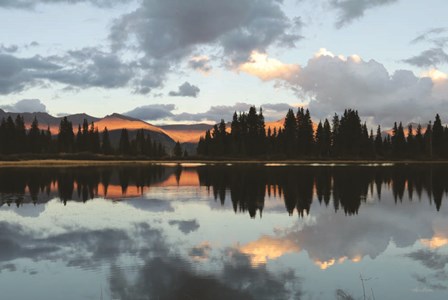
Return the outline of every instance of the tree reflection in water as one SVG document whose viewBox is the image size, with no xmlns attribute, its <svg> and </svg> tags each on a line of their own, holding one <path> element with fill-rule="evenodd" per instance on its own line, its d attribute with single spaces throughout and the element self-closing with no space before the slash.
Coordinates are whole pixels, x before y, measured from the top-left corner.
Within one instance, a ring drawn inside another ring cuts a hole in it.
<svg viewBox="0 0 448 300">
<path fill-rule="evenodd" d="M 438 211 L 441 207 L 443 196 L 448 192 L 448 168 L 441 165 L 401 165 L 384 167 L 360 166 L 321 167 L 313 166 L 281 167 L 269 167 L 258 165 L 240 165 L 232 166 L 219 165 L 188 168 L 189 172 L 195 172 L 199 179 L 199 185 L 207 188 L 223 206 L 229 198 L 236 213 L 248 213 L 252 219 L 258 214 L 261 218 L 266 197 L 279 197 L 284 201 L 285 209 L 290 216 L 296 212 L 299 216 L 309 215 L 313 197 L 321 204 L 334 206 L 335 211 L 343 210 L 346 215 L 357 214 L 362 204 L 376 195 L 380 201 L 383 187 L 391 188 L 396 203 L 401 202 L 406 194 L 410 200 L 421 199 L 425 194 Z M 171 166 L 151 165 L 145 166 L 86 167 L 58 168 L 0 168 L 0 204 L 15 205 L 19 206 L 24 203 L 44 203 L 57 197 L 64 203 L 68 201 L 86 201 L 99 197 L 117 199 L 137 197 L 147 192 L 152 185 L 163 185 L 171 175 L 176 179 L 177 185 L 181 184 L 184 166 Z M 128 192 L 131 186 L 134 192 Z"/>
</svg>

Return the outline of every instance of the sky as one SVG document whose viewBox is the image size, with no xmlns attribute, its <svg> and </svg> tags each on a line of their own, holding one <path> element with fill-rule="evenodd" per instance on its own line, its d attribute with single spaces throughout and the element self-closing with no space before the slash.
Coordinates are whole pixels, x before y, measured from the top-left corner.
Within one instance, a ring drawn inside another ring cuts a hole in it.
<svg viewBox="0 0 448 300">
<path fill-rule="evenodd" d="M 46 111 L 56 116 L 82 112 L 99 117 L 117 112 L 158 124 L 229 120 L 234 111 L 246 111 L 250 105 L 261 106 L 267 120 L 275 121 L 284 117 L 288 108 L 302 106 L 309 108 L 314 120 L 321 120 L 350 108 L 356 109 L 368 124 L 392 125 L 394 121 L 426 123 L 440 112 L 443 122 L 448 106 L 448 23 L 446 19 L 448 4 L 445 0 L 195 0 L 0 0 L 0 108 L 7 111 L 20 112 Z"/>
</svg>

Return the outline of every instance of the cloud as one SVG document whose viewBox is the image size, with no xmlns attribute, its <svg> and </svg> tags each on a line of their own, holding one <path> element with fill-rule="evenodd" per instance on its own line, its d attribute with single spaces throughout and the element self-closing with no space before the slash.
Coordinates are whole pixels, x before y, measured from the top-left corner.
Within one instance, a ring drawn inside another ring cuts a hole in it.
<svg viewBox="0 0 448 300">
<path fill-rule="evenodd" d="M 330 6 L 338 11 L 338 20 L 336 24 L 336 27 L 340 28 L 350 23 L 354 20 L 363 17 L 366 11 L 374 8 L 398 2 L 398 0 L 330 0 Z"/>
<path fill-rule="evenodd" d="M 206 112 L 194 113 L 182 113 L 176 114 L 172 112 L 176 109 L 175 104 L 154 104 L 138 107 L 128 112 L 123 113 L 123 114 L 131 117 L 148 121 L 153 121 L 165 119 L 171 119 L 175 121 L 209 121 L 218 122 L 222 119 L 229 121 L 231 120 L 234 112 L 247 112 L 253 104 L 240 102 L 233 105 L 225 105 L 211 106 Z M 261 105 L 265 119 L 268 121 L 276 121 L 282 119 L 288 110 L 289 109 L 294 107 L 286 103 L 266 103 Z"/>
<path fill-rule="evenodd" d="M 198 224 L 197 220 L 193 219 L 195 220 L 181 221 L 183 220 L 173 220 L 169 221 L 169 224 L 172 226 L 177 226 L 179 230 L 185 234 L 188 234 L 195 231 L 199 229 L 200 225 Z"/>
<path fill-rule="evenodd" d="M 445 37 L 440 37 L 440 34 L 446 33 L 448 32 L 448 28 L 444 27 L 437 27 L 439 28 L 434 28 L 430 29 L 423 33 L 419 35 L 411 41 L 411 44 L 414 44 L 422 42 L 428 42 L 433 43 L 440 47 L 444 46 L 445 45 L 447 41 Z"/>
<path fill-rule="evenodd" d="M 432 77 L 418 77 L 413 72 L 405 70 L 398 70 L 391 74 L 381 63 L 373 60 L 365 61 L 356 55 L 345 57 L 341 55 L 337 56 L 322 48 L 291 80 L 286 83 L 301 95 L 309 98 L 309 108 L 314 116 L 320 118 L 328 117 L 336 112 L 341 113 L 347 108 L 356 108 L 363 117 L 372 117 L 377 124 L 391 125 L 395 121 L 409 122 L 414 121 L 423 123 L 433 119 L 437 112 L 447 111 L 448 105 L 448 81 L 444 76 Z M 438 74 L 442 74 L 439 70 Z"/>
<path fill-rule="evenodd" d="M 242 64 L 238 68 L 238 70 L 249 74 L 257 77 L 264 81 L 274 80 L 278 79 L 287 80 L 287 81 L 292 80 L 294 76 L 296 76 L 300 69 L 300 66 L 296 64 L 285 64 L 275 59 L 270 58 L 265 54 L 254 52 L 253 51 L 250 61 Z"/>
<path fill-rule="evenodd" d="M 145 79 L 140 81 L 139 92 L 147 92 L 156 87 L 160 87 L 166 79 L 166 75 L 177 65 L 185 59 L 205 47 L 212 47 L 218 49 L 219 57 L 228 65 L 237 65 L 248 60 L 251 53 L 255 50 L 262 53 L 271 46 L 291 47 L 301 37 L 296 33 L 301 28 L 301 23 L 288 18 L 284 12 L 281 1 L 273 0 L 193 0 L 189 1 L 173 0 L 161 1 L 150 0 L 142 1 L 140 6 L 134 11 L 115 20 L 110 35 L 113 51 L 129 49 L 143 54 L 141 68 L 146 75 Z M 208 59 L 193 59 L 189 61 L 190 67 L 206 71 L 210 69 Z"/>
<path fill-rule="evenodd" d="M 191 58 L 188 63 L 189 67 L 197 71 L 200 71 L 206 74 L 210 72 L 212 70 L 212 66 L 210 66 L 210 61 L 209 57 L 205 56 L 195 56 Z"/>
<path fill-rule="evenodd" d="M 13 53 L 18 51 L 18 46 L 16 45 L 5 46 L 4 44 L 0 44 L 0 53 L 4 52 L 9 53 Z"/>
<path fill-rule="evenodd" d="M 47 82 L 54 82 L 68 85 L 68 87 L 85 88 L 99 87 L 106 88 L 115 88 L 127 86 L 135 75 L 136 64 L 123 62 L 117 55 L 104 52 L 94 48 L 85 48 L 77 51 L 69 51 L 65 56 L 53 56 L 49 57 L 35 56 L 28 58 L 20 58 L 7 54 L 0 54 L 0 94 L 8 94 L 22 91 L 30 87 L 38 85 L 43 85 Z"/>
<path fill-rule="evenodd" d="M 201 244 L 190 249 L 189 254 L 189 256 L 195 260 L 204 260 L 209 259 L 210 255 L 210 253 L 212 249 L 209 243 L 205 242 Z"/>
<path fill-rule="evenodd" d="M 15 92 L 19 92 L 31 86 L 35 85 L 39 82 L 39 78 L 42 77 L 49 72 L 53 72 L 61 68 L 61 67 L 39 56 L 35 56 L 30 58 L 20 58 L 7 54 L 0 54 L 0 94 L 7 94 Z"/>
<path fill-rule="evenodd" d="M 0 3 L 0 7 L 14 9 L 30 9 L 34 8 L 38 5 L 43 4 L 54 4 L 59 3 L 66 4 L 89 3 L 96 6 L 103 7 L 110 7 L 117 4 L 130 2 L 133 0 L 2 0 Z"/>
<path fill-rule="evenodd" d="M 62 83 L 81 88 L 99 87 L 108 88 L 114 88 L 126 86 L 134 75 L 134 66 L 123 62 L 117 55 L 101 51 L 94 48 L 86 48 L 76 51 L 69 51 L 67 55 L 56 59 L 63 66 L 57 71 L 42 75 L 42 78 Z"/>
<path fill-rule="evenodd" d="M 138 107 L 130 111 L 122 114 L 132 117 L 143 120 L 158 120 L 163 119 L 175 116 L 172 112 L 175 108 L 175 104 L 153 104 L 149 105 Z"/>
<path fill-rule="evenodd" d="M 418 55 L 412 57 L 404 60 L 405 63 L 419 67 L 434 67 L 439 65 L 448 63 L 448 54 L 442 49 L 444 48 L 433 48 L 424 51 Z"/>
<path fill-rule="evenodd" d="M 222 119 L 229 122 L 232 118 L 234 112 L 247 112 L 253 104 L 239 102 L 232 105 L 225 105 L 211 106 L 209 110 L 205 112 L 201 113 L 186 113 L 176 114 L 174 118 L 177 120 L 190 121 L 211 121 L 218 122 Z M 288 108 L 292 108 L 289 104 L 284 103 L 272 104 L 269 103 L 260 105 L 263 109 L 263 113 L 266 120 L 277 120 L 283 118 L 286 113 Z M 285 111 L 284 108 L 287 108 Z"/>
<path fill-rule="evenodd" d="M 169 94 L 170 96 L 179 97 L 192 97 L 196 98 L 198 95 L 200 91 L 200 90 L 197 86 L 193 85 L 192 85 L 188 82 L 186 82 L 179 86 L 178 91 L 170 91 Z"/>
<path fill-rule="evenodd" d="M 443 270 L 448 263 L 448 256 L 438 253 L 439 252 L 423 249 L 422 250 L 418 250 L 407 255 L 406 256 L 412 259 L 421 263 L 426 267 L 430 269 L 437 270 Z"/>
<path fill-rule="evenodd" d="M 38 99 L 23 99 L 13 104 L 7 105 L 1 105 L 0 108 L 8 112 L 18 113 L 31 112 L 29 113 L 38 112 L 47 112 L 47 110 L 45 104 L 43 103 Z"/>
<path fill-rule="evenodd" d="M 448 55 L 444 49 L 448 42 L 448 35 L 445 34 L 448 33 L 448 28 L 442 27 L 437 28 L 432 28 L 421 34 L 411 41 L 411 44 L 422 43 L 429 43 L 433 45 L 432 48 L 423 51 L 419 54 L 404 60 L 403 62 L 419 67 L 436 67 L 440 65 L 448 63 Z"/>
<path fill-rule="evenodd" d="M 192 55 L 202 52 L 206 49 L 217 49 L 216 58 L 221 60 L 225 66 L 233 68 L 247 61 L 253 52 L 264 53 L 270 46 L 290 47 L 301 38 L 297 33 L 303 25 L 300 19 L 290 19 L 283 10 L 282 1 L 274 0 L 193 0 L 189 1 L 173 0 L 162 1 L 148 0 L 139 2 L 137 8 L 133 12 L 125 14 L 114 21 L 110 34 L 111 49 L 104 51 L 99 48 L 85 48 L 68 52 L 64 55 L 45 57 L 37 56 L 27 59 L 6 55 L 12 53 L 15 48 L 2 46 L 0 61 L 0 94 L 8 94 L 51 83 L 65 84 L 69 88 L 79 89 L 99 87 L 109 89 L 113 88 L 130 87 L 135 93 L 148 94 L 154 89 L 163 87 L 168 75 L 186 61 L 189 67 L 206 73 L 212 69 L 209 57 Z M 68 3 L 66 4 L 87 3 L 103 7 L 131 1 L 81 0 L 46 0 L 36 1 L 26 0 L 12 1 L 0 1 L 0 8 L 24 8 L 31 9 L 40 4 Z M 197 87 L 184 83 L 178 91 L 172 91 L 170 95 L 196 97 L 199 91 Z M 122 58 L 130 56 L 122 54 L 132 53 L 132 58 L 127 61 Z M 33 62 L 40 62 L 41 65 L 28 65 Z"/>
</svg>

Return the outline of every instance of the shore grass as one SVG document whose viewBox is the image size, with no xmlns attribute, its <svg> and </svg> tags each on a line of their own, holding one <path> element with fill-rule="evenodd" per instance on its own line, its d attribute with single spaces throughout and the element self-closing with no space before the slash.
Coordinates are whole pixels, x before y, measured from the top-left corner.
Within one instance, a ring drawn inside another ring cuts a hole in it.
<svg viewBox="0 0 448 300">
<path fill-rule="evenodd" d="M 408 160 L 381 161 L 377 160 L 264 160 L 260 159 L 248 160 L 239 159 L 211 160 L 187 159 L 181 160 L 143 160 L 137 159 L 135 160 L 129 159 L 98 160 L 92 159 L 25 159 L 21 160 L 0 161 L 0 167 L 73 167 L 102 166 L 145 165 L 151 165 L 155 164 L 164 165 L 174 165 L 178 164 L 187 165 L 199 165 L 203 164 L 214 165 L 230 165 L 247 164 L 258 165 L 262 164 L 270 166 L 290 166 L 303 165 L 305 166 L 314 165 L 341 166 L 346 165 L 365 165 L 380 166 L 396 164 L 448 164 L 448 161 Z"/>
</svg>

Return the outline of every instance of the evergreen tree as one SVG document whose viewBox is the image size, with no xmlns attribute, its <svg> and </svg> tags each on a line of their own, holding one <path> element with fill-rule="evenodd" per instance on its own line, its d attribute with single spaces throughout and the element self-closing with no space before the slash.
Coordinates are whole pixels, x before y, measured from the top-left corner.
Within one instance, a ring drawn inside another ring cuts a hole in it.
<svg viewBox="0 0 448 300">
<path fill-rule="evenodd" d="M 415 142 L 414 132 L 413 125 L 410 123 L 407 130 L 408 134 L 406 138 L 407 148 L 407 152 L 410 157 L 415 156 L 416 151 Z"/>
<path fill-rule="evenodd" d="M 392 152 L 395 157 L 403 157 L 403 156 L 406 152 L 406 140 L 403 127 L 401 121 L 397 127 L 397 125 L 396 121 L 394 124 L 392 135 Z"/>
<path fill-rule="evenodd" d="M 349 109 L 344 111 L 344 113 L 340 120 L 338 128 L 338 132 L 335 137 L 337 142 L 338 152 L 339 156 L 346 157 L 355 158 L 359 157 L 362 140 L 363 139 L 361 122 L 357 111 Z"/>
<path fill-rule="evenodd" d="M 428 158 L 432 158 L 433 156 L 433 142 L 432 125 L 430 121 L 429 124 L 427 126 L 424 136 L 424 152 L 427 156 Z"/>
<path fill-rule="evenodd" d="M 331 145 L 331 136 L 332 136 L 330 123 L 329 123 L 328 119 L 325 119 L 323 127 L 323 154 L 326 158 L 327 157 L 330 155 Z"/>
<path fill-rule="evenodd" d="M 425 152 L 425 146 L 424 137 L 422 133 L 422 126 L 419 124 L 418 124 L 415 137 L 414 139 L 415 141 L 415 155 L 419 157 L 421 157 Z"/>
<path fill-rule="evenodd" d="M 309 111 L 307 108 L 306 112 L 303 108 L 299 108 L 296 118 L 297 122 L 297 132 L 298 154 L 307 156 L 312 153 L 314 141 L 314 136 L 313 127 Z"/>
<path fill-rule="evenodd" d="M 94 122 L 92 122 L 89 129 L 88 148 L 90 152 L 95 153 L 100 153 L 101 149 L 100 135 L 98 130 L 99 129 L 94 126 Z"/>
<path fill-rule="evenodd" d="M 381 157 L 384 156 L 383 145 L 382 135 L 381 131 L 381 127 L 382 126 L 378 125 L 376 134 L 374 143 L 375 147 L 375 151 L 376 155 Z"/>
<path fill-rule="evenodd" d="M 103 154 L 107 155 L 111 155 L 113 151 L 112 150 L 109 133 L 107 127 L 105 127 L 103 132 L 102 135 L 102 142 L 101 149 Z"/>
<path fill-rule="evenodd" d="M 332 120 L 332 134 L 331 143 L 333 150 L 332 152 L 334 156 L 338 156 L 340 154 L 338 138 L 339 134 L 340 122 L 339 116 L 335 113 Z"/>
<path fill-rule="evenodd" d="M 30 129 L 28 133 L 28 139 L 29 151 L 32 153 L 40 153 L 42 149 L 41 135 L 40 132 L 38 121 L 35 116 L 31 125 Z"/>
<path fill-rule="evenodd" d="M 26 152 L 27 148 L 26 142 L 27 138 L 26 130 L 24 121 L 23 117 L 20 114 L 16 116 L 15 123 L 15 129 L 13 142 L 14 144 L 13 148 L 15 153 L 22 153 Z"/>
<path fill-rule="evenodd" d="M 58 151 L 61 152 L 66 152 L 68 153 L 73 152 L 74 148 L 74 136 L 72 124 L 65 116 L 61 121 L 59 129 L 58 138 Z"/>
<path fill-rule="evenodd" d="M 285 151 L 286 155 L 291 156 L 295 152 L 297 141 L 297 123 L 296 118 L 292 109 L 289 109 L 284 122 L 284 141 Z"/>
<path fill-rule="evenodd" d="M 120 136 L 119 145 L 119 153 L 123 155 L 130 155 L 131 153 L 131 149 L 128 131 L 127 129 L 122 129 Z"/>
<path fill-rule="evenodd" d="M 319 121 L 316 131 L 315 138 L 316 147 L 317 153 L 320 157 L 323 156 L 323 143 L 324 145 L 323 138 L 323 126 L 321 121 Z"/>
<path fill-rule="evenodd" d="M 177 141 L 173 150 L 173 153 L 176 158 L 178 158 L 182 157 L 182 149 L 179 141 Z"/>
<path fill-rule="evenodd" d="M 432 144 L 433 154 L 438 157 L 439 157 L 443 156 L 444 136 L 444 131 L 439 114 L 437 114 L 435 118 L 435 120 L 432 127 Z"/>
</svg>

